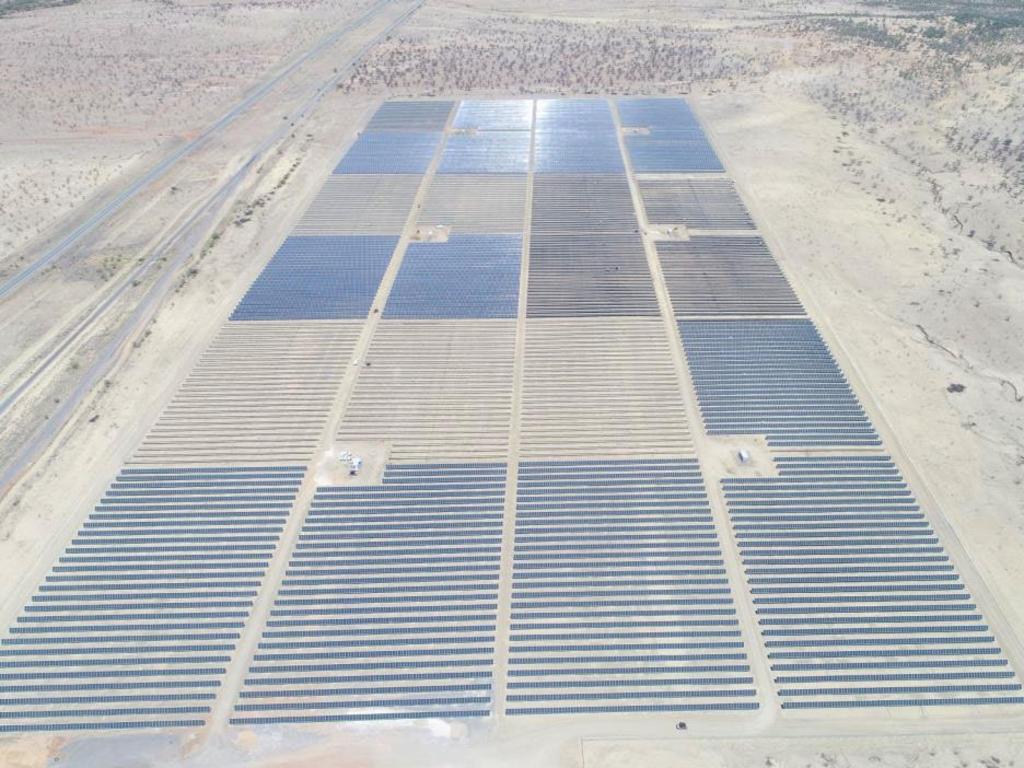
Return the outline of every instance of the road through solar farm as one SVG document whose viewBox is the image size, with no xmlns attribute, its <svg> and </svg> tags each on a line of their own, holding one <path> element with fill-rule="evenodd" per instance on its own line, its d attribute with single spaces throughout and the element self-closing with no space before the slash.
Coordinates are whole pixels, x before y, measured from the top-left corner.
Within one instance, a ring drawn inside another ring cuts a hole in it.
<svg viewBox="0 0 1024 768">
<path fill-rule="evenodd" d="M 466 762 L 535 764 L 580 765 L 556 746 L 572 739 L 650 740 L 705 737 L 912 734 L 961 727 L 983 710 L 990 727 L 1014 730 L 1024 713 L 1019 639 L 876 404 L 795 275 L 788 274 L 694 112 L 683 98 L 393 99 L 379 105 L 103 492 L 52 561 L 42 562 L 0 634 L 0 732 L 8 739 L 55 735 L 81 739 L 92 761 L 107 745 L 131 744 L 152 762 L 232 765 L 273 757 L 272 741 L 300 750 L 319 740 L 404 755 L 454 742 Z"/>
</svg>

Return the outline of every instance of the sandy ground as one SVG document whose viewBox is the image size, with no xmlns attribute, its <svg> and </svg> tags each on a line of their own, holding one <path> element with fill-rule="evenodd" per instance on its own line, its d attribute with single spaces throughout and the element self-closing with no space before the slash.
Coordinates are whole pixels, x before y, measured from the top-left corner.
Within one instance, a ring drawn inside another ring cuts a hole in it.
<svg viewBox="0 0 1024 768">
<path fill-rule="evenodd" d="M 307 128 L 245 193 L 248 203 L 267 195 L 292 168 L 284 193 L 266 199 L 247 226 L 228 225 L 201 265 L 202 280 L 187 280 L 162 309 L 145 342 L 131 351 L 24 483 L 0 502 L 0 616 L 17 608 L 100 493 L 319 184 L 376 97 L 393 94 L 500 93 L 538 92 L 600 91 L 689 93 L 777 257 L 862 379 L 1011 623 L 1024 635 L 1024 597 L 1017 588 L 1024 571 L 1024 229 L 1020 227 L 1020 145 L 1024 132 L 1019 39 L 1002 39 L 981 55 L 967 43 L 948 51 L 929 48 L 919 30 L 942 27 L 950 46 L 960 33 L 949 21 L 895 22 L 885 33 L 907 37 L 902 48 L 890 48 L 809 19 L 808 12 L 868 13 L 852 3 L 802 4 L 626 3 L 614 21 L 592 3 L 481 2 L 432 2 L 337 95 L 327 101 Z M 15 84 L 0 124 L 0 253 L 15 259 L 81 203 L 144 166 L 152 151 L 216 115 L 267 67 L 322 34 L 325 24 L 355 9 L 345 2 L 192 4 L 91 1 L 0 19 L 0 81 Z M 311 765 L 822 766 L 1006 767 L 1022 760 L 1020 738 L 999 734 L 732 740 L 700 732 L 627 743 L 554 726 L 549 731 L 487 742 L 487 734 L 403 731 L 384 748 L 375 730 L 345 735 L 317 730 L 247 734 L 194 755 L 173 737 L 66 740 L 43 736 L 6 744 L 0 762 L 14 766 L 61 765 Z M 642 47 L 653 39 L 667 48 L 617 68 L 558 70 L 550 62 L 573 51 L 588 62 L 614 34 Z M 2 319 L 23 346 L 3 352 L 9 371 L 46 343 L 39 306 Z M 108 251 L 57 276 L 71 305 L 87 307 Z M 171 218 L 166 187 L 145 202 L 156 217 Z M 115 40 L 126 71 L 110 74 L 104 41 Z M 944 59 L 976 59 L 952 74 Z M 500 67 L 489 58 L 501 40 L 507 51 Z M 456 84 L 441 77 L 454 60 L 461 78 Z M 224 170 L 213 160 L 192 179 Z M 47 82 L 39 95 L 27 86 Z"/>
<path fill-rule="evenodd" d="M 0 19 L 0 71 L 5 107 L 0 117 L 0 267 L 8 258 L 19 259 L 18 250 L 53 227 L 59 219 L 136 165 L 158 156 L 166 141 L 201 129 L 270 70 L 372 4 L 366 0 L 304 0 L 286 3 L 246 0 L 211 4 L 189 0 L 166 2 L 136 2 L 132 0 L 85 0 L 73 5 L 11 15 Z"/>
</svg>

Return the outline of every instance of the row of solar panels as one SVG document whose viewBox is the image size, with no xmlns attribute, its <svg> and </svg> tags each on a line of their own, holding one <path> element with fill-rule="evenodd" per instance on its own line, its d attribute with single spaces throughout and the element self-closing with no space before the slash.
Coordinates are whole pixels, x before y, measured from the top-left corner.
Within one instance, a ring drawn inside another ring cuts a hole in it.
<svg viewBox="0 0 1024 768">
<path fill-rule="evenodd" d="M 624 169 L 617 128 L 610 103 L 602 99 L 542 99 L 532 100 L 465 100 L 460 103 L 438 169 L 439 174 L 526 173 L 532 168 L 535 173 L 621 173 Z M 377 112 L 335 171 L 340 174 L 424 174 L 429 166 L 447 128 L 453 102 L 445 101 L 386 102 Z M 722 171 L 720 162 L 684 102 L 674 99 L 619 99 L 615 101 L 626 133 L 624 142 L 634 170 L 641 173 L 709 172 Z"/>
<path fill-rule="evenodd" d="M 507 482 L 505 462 L 389 464 L 379 486 L 320 486 L 314 495 L 232 714 L 235 725 L 434 717 L 483 717 L 492 713 Z M 695 459 L 592 459 L 523 461 L 518 468 L 511 560 L 504 711 L 507 715 L 748 710 L 758 708 L 758 695 L 701 472 Z M 207 719 L 305 472 L 303 468 L 249 466 L 206 475 L 209 504 L 181 505 L 176 483 L 194 483 L 195 469 L 168 468 L 121 474 L 0 643 L 0 731 L 201 725 Z M 725 479 L 722 490 L 777 692 L 786 709 L 1022 703 L 1021 684 L 892 461 L 883 455 L 776 458 L 777 476 Z M 237 477 L 277 489 L 283 501 L 254 509 Z"/>
</svg>

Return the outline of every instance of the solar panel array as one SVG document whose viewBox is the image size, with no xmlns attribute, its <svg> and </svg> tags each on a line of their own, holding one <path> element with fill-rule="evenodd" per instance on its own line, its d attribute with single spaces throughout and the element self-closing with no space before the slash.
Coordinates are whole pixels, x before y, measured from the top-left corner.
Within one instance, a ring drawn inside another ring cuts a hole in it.
<svg viewBox="0 0 1024 768">
<path fill-rule="evenodd" d="M 789 283 L 760 237 L 752 236 L 695 236 L 686 241 L 666 241 L 657 243 L 658 258 L 676 316 L 739 316 L 804 315 L 804 310 Z"/>
<path fill-rule="evenodd" d="M 724 478 L 723 488 L 761 632 L 783 708 L 886 707 L 1023 703 L 1022 688 L 981 614 L 898 469 L 887 455 L 776 456 L 777 478 Z"/>
<path fill-rule="evenodd" d="M 757 708 L 753 683 L 701 474 L 695 460 L 602 460 L 526 462 L 520 465 L 513 561 L 507 711 L 508 715 L 746 710 Z"/>
<path fill-rule="evenodd" d="M 616 100 L 624 127 L 634 130 L 625 135 L 625 145 L 634 171 L 638 173 L 688 173 L 721 172 L 723 167 L 700 126 L 686 105 L 675 99 L 626 98 Z"/>
<path fill-rule="evenodd" d="M 517 317 L 522 239 L 519 235 L 457 235 L 442 243 L 411 243 L 407 250 L 384 312 L 384 318 L 425 319 L 458 318 L 513 318 Z"/>
<path fill-rule="evenodd" d="M 264 576 L 306 469 L 302 466 L 126 469 L 118 475 L 0 644 L 0 732 L 47 731 L 199 726 L 205 723 Z"/>
<path fill-rule="evenodd" d="M 234 724 L 294 723 L 441 717 L 482 717 L 490 713 L 506 464 L 389 464 L 380 486 L 321 486 L 314 497 L 232 718 Z"/>
<path fill-rule="evenodd" d="M 679 323 L 706 431 L 712 435 L 764 434 L 770 447 L 793 448 L 848 446 L 876 447 L 881 444 L 878 435 L 813 324 L 807 319 L 763 319 L 743 321 L 684 320 Z"/>
<path fill-rule="evenodd" d="M 1022 702 L 1019 680 L 975 600 L 979 587 L 956 569 L 817 329 L 804 311 L 691 111 L 681 99 L 401 100 L 382 104 L 169 403 L 128 464 L 0 643 L 0 731 L 219 726 L 229 708 L 234 725 L 457 718 L 644 713 L 643 729 L 655 714 L 720 713 L 732 718 L 779 701 L 783 710 Z M 734 476 L 721 460 L 716 438 L 764 437 L 776 470 L 764 476 Z M 354 479 L 325 464 L 334 450 L 378 445 L 384 462 Z M 760 631 L 746 636 L 737 616 L 751 611 Z M 687 422 L 689 402 L 701 416 L 702 429 Z"/>
<path fill-rule="evenodd" d="M 283 244 L 243 298 L 231 316 L 231 320 L 318 320 L 361 319 L 367 315 L 399 238 L 388 236 L 290 236 Z"/>
<path fill-rule="evenodd" d="M 399 236 L 402 232 L 421 183 L 419 175 L 351 175 L 331 174 L 294 229 L 294 235 L 340 235 L 355 234 Z"/>
<path fill-rule="evenodd" d="M 654 225 L 674 226 L 683 225 L 688 229 L 703 230 L 751 230 L 755 226 L 744 204 L 737 194 L 734 185 L 730 180 L 716 176 L 707 178 L 645 179 L 638 183 L 647 220 Z"/>
</svg>

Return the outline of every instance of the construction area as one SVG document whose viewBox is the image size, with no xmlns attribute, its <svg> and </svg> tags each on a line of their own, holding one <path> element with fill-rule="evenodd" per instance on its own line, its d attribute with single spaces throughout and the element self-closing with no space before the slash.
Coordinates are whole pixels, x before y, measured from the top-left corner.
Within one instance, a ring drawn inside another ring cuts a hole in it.
<svg viewBox="0 0 1024 768">
<path fill-rule="evenodd" d="M 819 325 L 813 298 L 784 270 L 690 105 L 680 97 L 388 100 L 376 109 L 74 534 L 43 572 L 0 637 L 0 733 L 14 735 L 158 730 L 202 742 L 308 738 L 338 728 L 402 745 L 417 728 L 467 743 L 604 738 L 650 740 L 706 736 L 927 733 L 978 718 L 1012 732 L 1024 714 L 1020 642 L 956 534 L 828 329 Z"/>
</svg>

